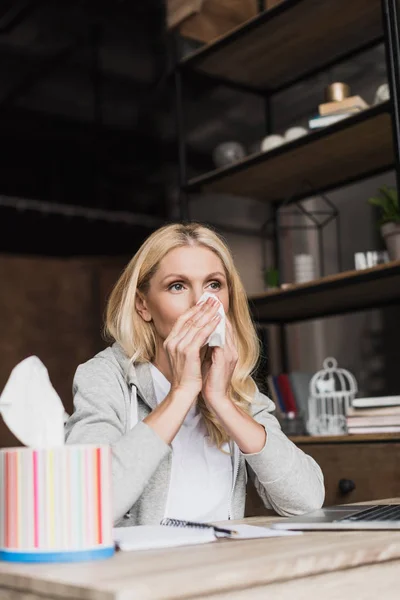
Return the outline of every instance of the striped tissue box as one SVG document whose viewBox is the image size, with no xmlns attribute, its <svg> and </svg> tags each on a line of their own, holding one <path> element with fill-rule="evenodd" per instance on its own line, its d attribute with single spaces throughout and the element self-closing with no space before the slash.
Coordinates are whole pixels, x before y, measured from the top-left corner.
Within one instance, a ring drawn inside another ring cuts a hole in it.
<svg viewBox="0 0 400 600">
<path fill-rule="evenodd" d="M 111 459 L 109 446 L 70 445 L 51 449 L 9 448 L 0 450 L 0 560 L 33 562 L 46 561 L 69 561 L 102 558 L 113 554 L 111 495 Z"/>
</svg>

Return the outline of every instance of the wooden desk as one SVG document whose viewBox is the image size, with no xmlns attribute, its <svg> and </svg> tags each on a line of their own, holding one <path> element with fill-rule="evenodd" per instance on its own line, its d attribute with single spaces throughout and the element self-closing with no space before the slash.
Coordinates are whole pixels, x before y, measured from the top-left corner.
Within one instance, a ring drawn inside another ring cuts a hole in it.
<svg viewBox="0 0 400 600">
<path fill-rule="evenodd" d="M 321 468 L 324 475 L 325 491 L 325 506 L 360 502 L 400 496 L 400 478 L 395 476 L 400 462 L 400 434 L 377 434 L 359 435 L 290 437 L 292 441 L 303 451 L 314 458 Z M 271 511 L 266 510 L 250 479 L 248 483 L 245 516 L 270 516 Z M 348 483 L 353 484 L 349 487 L 343 487 Z"/>
<path fill-rule="evenodd" d="M 341 597 L 362 600 L 375 600 L 378 595 L 386 600 L 399 599 L 398 578 L 400 570 L 400 532 L 316 532 L 294 537 L 234 541 L 224 540 L 209 544 L 165 550 L 119 553 L 112 558 L 101 562 L 52 565 L 24 565 L 0 563 L 0 600 L 167 600 L 207 598 L 213 600 L 309 600 L 318 596 L 323 589 L 323 600 L 336 600 Z M 274 519 L 253 517 L 244 521 L 252 524 L 267 525 Z M 399 498 L 380 502 L 400 502 Z"/>
</svg>

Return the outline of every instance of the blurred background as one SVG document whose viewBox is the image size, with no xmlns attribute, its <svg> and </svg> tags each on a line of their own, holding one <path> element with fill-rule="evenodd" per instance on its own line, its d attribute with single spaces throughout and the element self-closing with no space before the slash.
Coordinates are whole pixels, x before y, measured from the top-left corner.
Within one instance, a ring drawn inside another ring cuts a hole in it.
<svg viewBox="0 0 400 600">
<path fill-rule="evenodd" d="M 2 147 L 0 173 L 0 391 L 16 363 L 32 353 L 39 356 L 49 370 L 50 377 L 68 412 L 72 410 L 71 384 L 76 367 L 106 346 L 100 333 L 106 298 L 125 264 L 152 230 L 169 221 L 180 219 L 177 134 L 173 68 L 175 59 L 189 54 L 219 32 L 201 30 L 189 20 L 184 29 L 171 26 L 171 7 L 160 0 L 117 0 L 55 1 L 14 0 L 0 3 L 0 136 Z M 289 326 L 288 344 L 290 368 L 315 372 L 326 356 L 332 355 L 356 376 L 365 395 L 398 393 L 397 374 L 400 357 L 398 338 L 399 311 L 397 307 Z M 219 143 L 238 139 L 248 152 L 257 151 L 265 134 L 265 105 L 259 97 L 239 92 L 199 76 L 185 80 L 184 96 L 189 176 L 215 169 L 211 153 Z M 264 266 L 271 258 L 271 249 L 260 234 L 260 225 L 269 215 L 269 206 L 251 199 L 202 194 L 190 198 L 190 218 L 214 225 L 228 240 L 249 295 L 265 291 Z M 345 80 L 354 92 L 372 104 L 376 88 L 386 81 L 384 52 L 381 45 L 275 96 L 272 107 L 276 131 L 306 123 L 323 97 L 323 89 L 332 81 Z M 354 269 L 354 252 L 382 248 L 374 212 L 367 200 L 381 184 L 394 184 L 394 175 L 390 172 L 329 194 L 342 214 L 342 270 Z M 284 238 L 288 254 L 288 278 L 293 247 L 313 249 L 312 233 Z M 273 330 L 264 338 L 264 370 L 278 369 Z M 325 237 L 326 275 L 337 271 L 334 231 Z M 247 18 L 257 11 L 256 1 L 241 4 Z M 233 19 L 224 29 L 237 25 Z"/>
</svg>

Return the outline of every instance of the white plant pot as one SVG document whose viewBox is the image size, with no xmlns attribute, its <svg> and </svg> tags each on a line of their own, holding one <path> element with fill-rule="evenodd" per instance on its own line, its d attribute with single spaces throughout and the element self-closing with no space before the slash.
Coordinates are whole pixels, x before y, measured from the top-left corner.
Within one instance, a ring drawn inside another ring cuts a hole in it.
<svg viewBox="0 0 400 600">
<path fill-rule="evenodd" d="M 389 256 L 390 260 L 400 260 L 400 223 L 389 222 L 381 226 L 381 232 L 385 242 Z"/>
</svg>

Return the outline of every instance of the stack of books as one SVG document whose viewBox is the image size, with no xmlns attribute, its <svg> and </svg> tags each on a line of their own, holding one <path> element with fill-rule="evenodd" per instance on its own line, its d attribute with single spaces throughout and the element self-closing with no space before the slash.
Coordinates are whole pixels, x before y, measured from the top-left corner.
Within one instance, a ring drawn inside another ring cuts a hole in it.
<svg viewBox="0 0 400 600">
<path fill-rule="evenodd" d="M 346 418 L 348 434 L 396 433 L 400 431 L 400 396 L 386 396 L 388 397 L 364 398 L 353 399 L 352 408 L 348 410 Z"/>
<path fill-rule="evenodd" d="M 295 417 L 301 415 L 307 422 L 308 414 L 309 385 L 313 374 L 298 371 L 289 373 L 282 373 L 276 376 L 268 375 L 268 385 L 271 397 L 275 404 L 278 415 Z"/>
<path fill-rule="evenodd" d="M 319 105 L 319 114 L 308 121 L 310 129 L 318 129 L 330 125 L 357 113 L 369 107 L 368 104 L 359 95 L 346 98 L 340 101 L 327 102 Z"/>
</svg>

